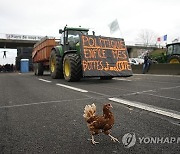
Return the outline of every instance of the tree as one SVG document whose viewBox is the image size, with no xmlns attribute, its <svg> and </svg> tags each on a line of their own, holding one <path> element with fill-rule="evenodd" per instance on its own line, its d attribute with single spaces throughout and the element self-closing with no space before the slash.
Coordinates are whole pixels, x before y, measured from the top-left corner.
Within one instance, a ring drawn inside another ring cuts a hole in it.
<svg viewBox="0 0 180 154">
<path fill-rule="evenodd" d="M 149 46 L 156 45 L 157 41 L 157 36 L 152 30 L 144 29 L 142 30 L 141 30 L 138 36 L 138 40 L 145 46 Z"/>
</svg>

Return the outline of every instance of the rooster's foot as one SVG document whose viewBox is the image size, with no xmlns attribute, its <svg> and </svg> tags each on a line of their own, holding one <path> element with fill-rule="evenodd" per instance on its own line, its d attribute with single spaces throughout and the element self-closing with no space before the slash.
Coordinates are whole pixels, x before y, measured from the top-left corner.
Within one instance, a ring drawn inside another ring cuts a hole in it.
<svg viewBox="0 0 180 154">
<path fill-rule="evenodd" d="M 90 140 L 91 140 L 92 144 L 94 145 L 99 143 L 98 141 L 97 143 L 94 139 L 94 137 L 93 134 L 91 139 L 87 139 Z"/>
<path fill-rule="evenodd" d="M 93 145 L 100 143 L 98 142 L 97 142 L 93 139 L 87 139 L 89 140 L 93 143 L 91 144 L 95 144 Z"/>
<path fill-rule="evenodd" d="M 108 136 L 110 136 L 111 140 L 114 142 L 119 142 L 120 143 L 118 139 L 109 134 Z"/>
</svg>

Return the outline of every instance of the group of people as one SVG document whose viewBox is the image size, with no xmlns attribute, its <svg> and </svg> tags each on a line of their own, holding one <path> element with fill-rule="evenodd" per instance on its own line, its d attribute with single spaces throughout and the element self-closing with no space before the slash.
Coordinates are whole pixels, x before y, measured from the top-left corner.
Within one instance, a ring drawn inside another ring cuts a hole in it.
<svg viewBox="0 0 180 154">
<path fill-rule="evenodd" d="M 0 73 L 3 72 L 14 72 L 15 68 L 14 70 L 14 65 L 12 64 L 6 64 L 4 65 L 0 65 Z"/>
<path fill-rule="evenodd" d="M 12 64 L 7 64 L 3 65 L 0 65 L 0 73 L 3 72 L 14 72 L 15 68 L 16 67 Z M 7 55 L 5 54 L 9 51 L 2 51 L 3 53 L 3 59 L 8 57 L 5 56 Z"/>
</svg>

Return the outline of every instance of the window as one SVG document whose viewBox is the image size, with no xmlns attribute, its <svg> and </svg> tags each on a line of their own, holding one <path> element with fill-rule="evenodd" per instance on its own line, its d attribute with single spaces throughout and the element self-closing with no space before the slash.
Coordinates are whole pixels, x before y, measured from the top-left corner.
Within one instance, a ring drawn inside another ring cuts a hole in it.
<svg viewBox="0 0 180 154">
<path fill-rule="evenodd" d="M 174 47 L 173 54 L 180 54 L 180 44 L 175 44 Z"/>
<path fill-rule="evenodd" d="M 173 51 L 173 45 L 169 45 L 171 46 L 168 46 L 167 53 L 167 55 L 171 55 Z"/>
<path fill-rule="evenodd" d="M 72 42 L 75 43 L 79 42 L 79 32 L 75 31 L 68 31 L 68 42 Z"/>
<path fill-rule="evenodd" d="M 61 35 L 60 41 L 60 45 L 61 43 L 63 46 L 64 42 L 64 31 Z"/>
<path fill-rule="evenodd" d="M 69 30 L 68 33 L 68 42 L 70 42 L 70 41 L 75 43 L 75 44 L 79 42 L 80 38 L 80 34 L 87 35 L 87 32 L 85 31 L 73 31 Z"/>
</svg>

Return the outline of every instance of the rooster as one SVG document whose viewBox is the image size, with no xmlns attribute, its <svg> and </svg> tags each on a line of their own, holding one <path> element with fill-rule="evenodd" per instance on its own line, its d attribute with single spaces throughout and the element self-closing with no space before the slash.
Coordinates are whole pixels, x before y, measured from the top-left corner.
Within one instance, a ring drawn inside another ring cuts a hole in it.
<svg viewBox="0 0 180 154">
<path fill-rule="evenodd" d="M 91 105 L 86 105 L 84 109 L 84 113 L 83 117 L 84 117 L 87 123 L 87 125 L 91 134 L 91 140 L 92 144 L 100 143 L 94 140 L 94 135 L 98 134 L 102 132 L 110 137 L 113 142 L 119 142 L 119 140 L 111 135 L 110 133 L 110 129 L 111 129 L 114 123 L 114 118 L 113 114 L 110 110 L 111 107 L 112 109 L 112 105 L 110 104 L 105 104 L 103 107 L 103 115 L 101 116 L 96 115 L 96 107 L 94 103 Z"/>
</svg>

